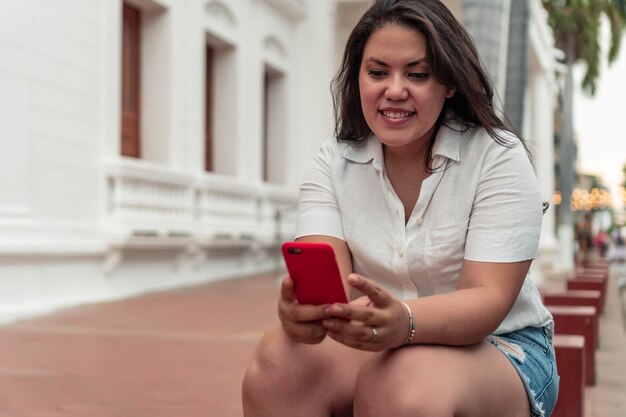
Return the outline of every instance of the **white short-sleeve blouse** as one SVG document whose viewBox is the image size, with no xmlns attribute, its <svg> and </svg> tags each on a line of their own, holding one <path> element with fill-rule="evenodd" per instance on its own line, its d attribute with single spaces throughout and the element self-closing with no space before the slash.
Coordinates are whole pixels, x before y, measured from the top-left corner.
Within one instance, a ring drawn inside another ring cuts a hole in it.
<svg viewBox="0 0 626 417">
<path fill-rule="evenodd" d="M 513 146 L 503 146 L 491 138 L 483 128 L 465 129 L 451 122 L 439 128 L 433 149 L 434 172 L 423 182 L 418 200 L 406 225 L 403 206 L 386 176 L 381 143 L 373 136 L 361 145 L 340 143 L 334 139 L 325 142 L 302 180 L 299 198 L 296 237 L 311 235 L 329 235 L 346 241 L 352 254 L 354 271 L 376 281 L 401 300 L 451 292 L 457 288 L 463 259 L 490 262 L 515 262 L 535 258 L 541 228 L 542 204 L 534 171 L 524 148 L 516 137 L 506 132 L 499 133 L 512 142 Z M 542 326 L 552 322 L 552 317 L 543 304 L 533 281 L 528 276 L 512 309 L 494 334 L 501 334 L 529 326 Z"/>
</svg>

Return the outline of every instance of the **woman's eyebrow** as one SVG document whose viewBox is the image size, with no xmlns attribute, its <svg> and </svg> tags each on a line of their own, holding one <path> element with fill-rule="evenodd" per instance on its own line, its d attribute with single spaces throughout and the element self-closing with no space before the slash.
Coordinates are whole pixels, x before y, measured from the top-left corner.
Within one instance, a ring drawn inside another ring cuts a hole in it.
<svg viewBox="0 0 626 417">
<path fill-rule="evenodd" d="M 370 57 L 365 61 L 370 62 L 371 62 L 377 65 L 386 67 L 390 66 L 387 63 L 380 59 L 374 57 Z M 428 60 L 424 57 L 410 62 L 405 65 L 405 67 L 411 67 L 416 66 L 422 63 L 426 63 L 427 61 Z"/>
<path fill-rule="evenodd" d="M 388 65 L 383 61 L 379 59 L 372 57 L 370 57 L 365 61 L 373 63 L 380 66 L 384 66 L 387 67 Z"/>
<path fill-rule="evenodd" d="M 426 58 L 424 57 L 425 58 L 421 58 L 414 61 L 409 62 L 406 66 L 407 67 L 411 67 L 416 66 L 420 64 L 426 64 L 428 63 Z"/>
</svg>

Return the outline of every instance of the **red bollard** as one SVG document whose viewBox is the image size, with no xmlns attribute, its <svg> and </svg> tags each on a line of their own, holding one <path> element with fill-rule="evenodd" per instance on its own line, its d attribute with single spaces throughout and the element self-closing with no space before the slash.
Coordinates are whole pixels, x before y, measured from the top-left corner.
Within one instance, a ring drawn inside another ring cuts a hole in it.
<svg viewBox="0 0 626 417">
<path fill-rule="evenodd" d="M 597 344 L 598 326 L 598 318 L 596 309 L 592 307 L 554 306 L 546 306 L 553 316 L 555 324 L 555 333 L 562 335 L 566 334 L 573 335 L 579 335 L 585 337 L 585 379 L 586 385 L 595 385 L 596 378 L 595 365 L 595 352 Z"/>
<path fill-rule="evenodd" d="M 585 369 L 585 362 L 584 349 L 585 341 L 584 337 L 577 335 L 562 335 L 556 334 L 554 337 L 554 343 L 558 373 L 560 377 L 559 393 L 555 408 L 551 417 L 584 417 Z"/>
</svg>

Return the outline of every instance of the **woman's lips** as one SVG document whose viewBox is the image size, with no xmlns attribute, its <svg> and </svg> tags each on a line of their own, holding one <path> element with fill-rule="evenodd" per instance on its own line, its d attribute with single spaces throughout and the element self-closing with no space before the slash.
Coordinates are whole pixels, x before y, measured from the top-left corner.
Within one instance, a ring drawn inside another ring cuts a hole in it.
<svg viewBox="0 0 626 417">
<path fill-rule="evenodd" d="M 382 110 L 384 111 L 381 111 L 383 115 L 389 118 L 396 119 L 398 119 L 408 117 L 414 113 L 412 112 L 404 112 L 392 111 L 388 111 Z"/>
<path fill-rule="evenodd" d="M 415 112 L 408 111 L 404 110 L 379 110 L 380 114 L 382 115 L 384 119 L 392 123 L 401 123 L 407 120 L 415 114 Z"/>
</svg>

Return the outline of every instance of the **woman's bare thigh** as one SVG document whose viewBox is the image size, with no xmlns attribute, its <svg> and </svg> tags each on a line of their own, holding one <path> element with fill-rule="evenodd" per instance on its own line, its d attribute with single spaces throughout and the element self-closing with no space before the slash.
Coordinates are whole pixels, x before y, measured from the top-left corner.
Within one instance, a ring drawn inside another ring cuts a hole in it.
<svg viewBox="0 0 626 417">
<path fill-rule="evenodd" d="M 368 417 L 392 415 L 399 417 L 406 415 L 417 416 L 425 415 L 434 416 L 492 417 L 530 417 L 530 407 L 527 395 L 521 380 L 513 366 L 505 356 L 488 342 L 482 342 L 476 345 L 461 347 L 423 345 L 406 347 L 372 358 L 363 367 L 358 379 L 355 407 L 357 417 Z"/>
</svg>

